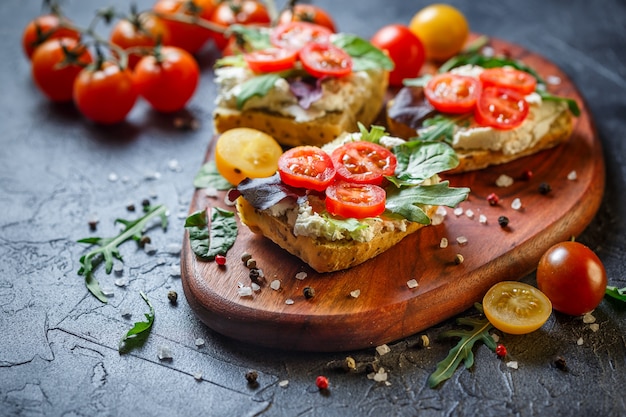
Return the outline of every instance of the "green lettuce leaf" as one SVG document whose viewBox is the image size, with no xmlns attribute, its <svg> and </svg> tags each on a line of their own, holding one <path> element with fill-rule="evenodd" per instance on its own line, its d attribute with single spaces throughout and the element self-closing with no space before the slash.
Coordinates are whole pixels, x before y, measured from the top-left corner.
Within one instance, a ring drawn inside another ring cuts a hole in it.
<svg viewBox="0 0 626 417">
<path fill-rule="evenodd" d="M 268 73 L 251 78 L 245 81 L 241 86 L 241 91 L 236 100 L 237 109 L 242 109 L 246 101 L 255 96 L 258 96 L 262 97 L 268 94 L 268 92 L 274 88 L 275 83 L 282 77 L 275 73 Z"/>
<path fill-rule="evenodd" d="M 470 191 L 469 188 L 450 188 L 448 180 L 443 182 L 431 185 L 423 185 L 415 187 L 406 187 L 398 188 L 390 187 L 387 191 L 386 209 L 388 213 L 403 217 L 411 221 L 423 224 L 430 224 L 430 219 L 419 205 L 444 205 L 450 207 L 454 207 L 467 198 Z"/>
</svg>

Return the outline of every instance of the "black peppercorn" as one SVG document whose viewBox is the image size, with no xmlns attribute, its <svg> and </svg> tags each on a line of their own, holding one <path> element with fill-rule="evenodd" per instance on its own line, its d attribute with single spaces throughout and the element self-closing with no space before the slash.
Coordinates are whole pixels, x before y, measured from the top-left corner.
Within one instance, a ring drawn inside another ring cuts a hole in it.
<svg viewBox="0 0 626 417">
<path fill-rule="evenodd" d="M 260 273 L 258 268 L 250 268 L 249 272 L 249 276 L 252 282 L 258 283 L 260 277 Z"/>
<path fill-rule="evenodd" d="M 171 290 L 171 291 L 168 292 L 167 297 L 171 304 L 175 304 L 177 303 L 178 295 L 176 291 Z"/>
<path fill-rule="evenodd" d="M 245 377 L 249 385 L 257 385 L 258 373 L 256 370 L 248 370 L 250 371 L 246 372 Z"/>
<path fill-rule="evenodd" d="M 315 291 L 313 288 L 306 286 L 303 290 L 303 294 L 306 299 L 310 299 L 314 297 L 315 295 Z"/>
<path fill-rule="evenodd" d="M 508 226 L 509 222 L 509 221 L 508 217 L 504 216 L 499 216 L 498 218 L 498 222 L 501 227 L 504 228 Z"/>
<path fill-rule="evenodd" d="M 549 193 L 552 190 L 550 185 L 547 183 L 546 182 L 542 182 L 539 186 L 539 190 L 540 194 L 545 195 Z"/>
</svg>

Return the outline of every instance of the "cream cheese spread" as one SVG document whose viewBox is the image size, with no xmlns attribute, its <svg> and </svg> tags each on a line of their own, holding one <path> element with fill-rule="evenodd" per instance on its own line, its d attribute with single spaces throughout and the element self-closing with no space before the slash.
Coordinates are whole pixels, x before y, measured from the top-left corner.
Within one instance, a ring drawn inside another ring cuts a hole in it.
<svg viewBox="0 0 626 417">
<path fill-rule="evenodd" d="M 329 77 L 321 81 L 322 94 L 321 98 L 313 102 L 309 108 L 305 109 L 298 104 L 298 99 L 290 90 L 289 84 L 285 78 L 279 78 L 272 89 L 264 96 L 253 96 L 245 102 L 242 110 L 265 110 L 285 116 L 292 117 L 298 122 L 310 121 L 324 116 L 328 113 L 337 112 L 355 106 L 360 107 L 361 103 L 356 102 L 367 98 L 370 92 L 380 85 L 383 74 L 382 70 L 372 70 L 368 71 L 356 71 L 342 78 Z M 215 69 L 215 80 L 218 87 L 218 93 L 214 103 L 219 107 L 236 108 L 237 97 L 241 92 L 242 84 L 256 75 L 246 67 L 234 66 L 225 66 Z"/>
<path fill-rule="evenodd" d="M 532 93 L 525 97 L 529 105 L 529 114 L 522 124 L 515 129 L 503 130 L 479 126 L 467 128 L 459 127 L 455 133 L 452 145 L 455 149 L 500 151 L 507 156 L 519 153 L 533 146 L 544 136 L 548 133 L 552 124 L 566 108 L 566 103 L 554 101 L 543 101 L 537 93 Z M 467 65 L 450 70 L 451 72 L 467 76 L 478 77 L 484 69 L 477 66 Z"/>
</svg>

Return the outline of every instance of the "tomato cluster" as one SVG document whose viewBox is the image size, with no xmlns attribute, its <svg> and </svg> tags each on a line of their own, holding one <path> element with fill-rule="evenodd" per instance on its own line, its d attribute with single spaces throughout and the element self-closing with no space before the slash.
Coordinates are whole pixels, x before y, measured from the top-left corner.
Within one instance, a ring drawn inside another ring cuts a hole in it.
<svg viewBox="0 0 626 417">
<path fill-rule="evenodd" d="M 525 99 L 527 95 L 535 90 L 537 82 L 533 76 L 526 72 L 512 68 L 487 68 L 477 77 L 448 72 L 435 75 L 429 81 L 424 88 L 424 94 L 434 108 L 443 113 L 460 114 L 473 112 L 476 121 L 479 125 L 492 127 L 500 129 L 511 129 L 520 125 L 528 115 L 529 106 Z"/>
<path fill-rule="evenodd" d="M 301 146 L 289 149 L 278 159 L 278 168 L 281 179 L 287 185 L 325 193 L 325 202 L 327 211 L 338 216 L 358 219 L 378 216 L 385 210 L 386 192 L 381 186 L 385 177 L 394 174 L 397 163 L 395 155 L 386 148 L 371 142 L 355 141 L 341 145 L 330 154 L 319 148 L 311 146 Z"/>
</svg>

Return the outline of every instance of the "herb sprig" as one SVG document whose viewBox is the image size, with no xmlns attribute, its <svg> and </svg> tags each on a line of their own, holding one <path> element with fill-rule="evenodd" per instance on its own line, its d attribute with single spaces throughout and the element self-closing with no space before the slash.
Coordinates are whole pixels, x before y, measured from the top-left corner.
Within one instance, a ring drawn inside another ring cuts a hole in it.
<svg viewBox="0 0 626 417">
<path fill-rule="evenodd" d="M 471 329 L 455 329 L 442 333 L 441 337 L 459 337 L 460 339 L 456 346 L 451 349 L 448 355 L 445 359 L 438 363 L 436 370 L 432 373 L 428 379 L 429 387 L 434 388 L 452 376 L 460 364 L 464 362 L 465 367 L 468 369 L 473 366 L 474 360 L 474 355 L 472 350 L 476 342 L 481 341 L 495 352 L 496 343 L 489 332 L 493 326 L 486 318 L 467 317 L 457 318 L 457 324 L 471 327 Z M 481 303 L 476 303 L 474 307 L 482 313 L 483 309 Z"/>
<path fill-rule="evenodd" d="M 151 331 L 155 318 L 155 311 L 145 292 L 140 292 L 141 296 L 150 309 L 149 312 L 144 314 L 147 320 L 134 323 L 133 327 L 123 336 L 119 343 L 118 350 L 120 354 L 126 353 L 134 348 L 139 347 L 145 342 Z"/>
<path fill-rule="evenodd" d="M 90 237 L 81 239 L 76 242 L 97 245 L 100 247 L 91 250 L 80 258 L 81 266 L 77 273 L 84 276 L 87 289 L 99 300 L 104 303 L 107 303 L 107 299 L 98 282 L 93 275 L 94 270 L 103 260 L 105 264 L 105 272 L 109 275 L 113 267 L 114 259 L 123 260 L 119 250 L 119 245 L 130 239 L 139 242 L 145 229 L 149 222 L 156 218 L 161 218 L 161 226 L 165 231 L 167 227 L 167 208 L 161 204 L 153 207 L 148 207 L 144 216 L 132 221 L 119 218 L 114 222 L 124 224 L 124 228 L 117 236 L 108 238 L 96 237 Z"/>
</svg>

